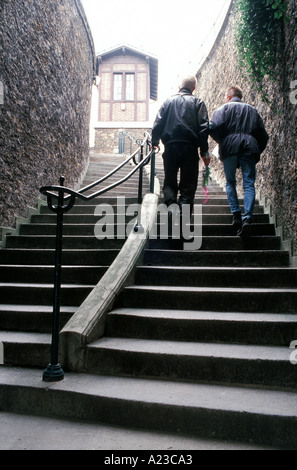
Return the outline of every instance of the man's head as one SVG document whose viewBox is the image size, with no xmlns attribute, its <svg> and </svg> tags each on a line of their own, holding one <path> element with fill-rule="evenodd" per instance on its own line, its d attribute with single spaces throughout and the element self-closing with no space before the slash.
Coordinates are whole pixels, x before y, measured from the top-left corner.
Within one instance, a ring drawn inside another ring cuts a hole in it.
<svg viewBox="0 0 297 470">
<path fill-rule="evenodd" d="M 195 89 L 197 84 L 196 77 L 194 76 L 189 76 L 184 78 L 181 84 L 180 89 L 182 88 L 186 88 L 190 90 L 192 93 Z"/>
<path fill-rule="evenodd" d="M 229 88 L 228 88 L 227 92 L 226 99 L 227 102 L 231 100 L 232 98 L 237 97 L 240 99 L 242 99 L 243 95 L 242 89 L 238 86 L 233 86 Z"/>
</svg>

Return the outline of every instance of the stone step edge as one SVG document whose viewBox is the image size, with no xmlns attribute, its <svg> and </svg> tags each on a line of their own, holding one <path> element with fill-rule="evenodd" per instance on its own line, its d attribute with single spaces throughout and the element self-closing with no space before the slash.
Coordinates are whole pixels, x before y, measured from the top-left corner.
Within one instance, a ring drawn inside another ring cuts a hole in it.
<svg viewBox="0 0 297 470">
<path fill-rule="evenodd" d="M 253 288 L 245 287 L 199 287 L 173 286 L 161 285 L 157 286 L 151 285 L 131 285 L 124 288 L 127 290 L 133 290 L 141 292 L 141 291 L 148 290 L 152 292 L 175 292 L 173 293 L 182 292 L 197 293 L 201 292 L 206 293 L 229 293 L 227 292 L 236 293 L 253 293 L 257 294 L 274 292 L 275 293 L 290 293 L 297 294 L 297 286 L 295 289 L 291 288 L 263 288 L 251 287 Z M 297 306 L 296 309 L 297 312 Z"/>
<path fill-rule="evenodd" d="M 275 322 L 287 322 L 295 324 L 297 319 L 297 314 L 287 313 L 274 313 L 240 312 L 227 312 L 200 310 L 173 310 L 146 308 L 119 308 L 112 309 L 107 316 L 125 316 L 155 319 L 161 318 L 170 320 L 172 319 L 198 321 L 218 320 L 234 322 L 268 322 L 266 323 Z"/>
<path fill-rule="evenodd" d="M 163 340 L 156 340 L 133 338 L 105 337 L 88 344 L 87 348 L 95 350 L 106 350 L 139 354 L 143 354 L 164 355 L 168 357 L 172 356 L 200 358 L 202 357 L 214 359 L 219 359 L 251 361 L 259 361 L 281 363 L 285 363 L 289 362 L 290 356 L 290 351 L 289 347 L 279 346 L 234 344 L 226 343 L 218 343 L 185 341 Z"/>
<path fill-rule="evenodd" d="M 0 394 L 2 410 L 45 416 L 56 416 L 60 418 L 72 418 L 112 424 L 125 423 L 125 425 L 160 430 L 168 428 L 172 431 L 216 438 L 234 439 L 238 441 L 245 440 L 290 448 L 296 447 L 297 431 L 296 394 L 290 392 L 242 387 L 166 381 L 155 379 L 141 379 L 120 377 L 98 376 L 72 373 L 66 374 L 64 381 L 50 384 L 41 380 L 42 370 L 0 367 Z"/>
</svg>

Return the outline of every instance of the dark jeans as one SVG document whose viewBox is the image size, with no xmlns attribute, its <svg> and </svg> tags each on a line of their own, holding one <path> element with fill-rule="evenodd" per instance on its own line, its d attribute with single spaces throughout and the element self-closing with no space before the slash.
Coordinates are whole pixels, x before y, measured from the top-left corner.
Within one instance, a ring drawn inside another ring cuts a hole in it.
<svg viewBox="0 0 297 470">
<path fill-rule="evenodd" d="M 165 151 L 163 155 L 165 176 L 163 189 L 164 195 L 164 201 L 167 206 L 178 202 L 181 209 L 183 204 L 190 204 L 192 212 L 198 179 L 199 167 L 199 159 L 197 146 L 189 143 L 174 143 L 166 146 Z M 180 172 L 179 185 L 178 182 L 178 172 L 180 168 Z M 177 196 L 179 190 L 180 192 L 179 200 L 177 202 Z"/>
</svg>

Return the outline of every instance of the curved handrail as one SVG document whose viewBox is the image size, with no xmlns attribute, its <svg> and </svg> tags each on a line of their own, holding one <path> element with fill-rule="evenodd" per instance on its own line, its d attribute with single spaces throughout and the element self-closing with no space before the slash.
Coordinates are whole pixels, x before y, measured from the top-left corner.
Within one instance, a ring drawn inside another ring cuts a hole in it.
<svg viewBox="0 0 297 470">
<path fill-rule="evenodd" d="M 53 316 L 52 342 L 51 355 L 51 361 L 48 365 L 43 374 L 43 380 L 50 382 L 64 379 L 64 372 L 58 361 L 59 326 L 60 306 L 61 276 L 62 241 L 63 225 L 63 215 L 71 209 L 75 203 L 76 197 L 87 201 L 105 193 L 126 181 L 139 170 L 138 197 L 138 203 L 141 204 L 142 200 L 142 170 L 151 160 L 151 173 L 150 192 L 154 192 L 153 185 L 155 176 L 154 165 L 155 152 L 150 143 L 150 134 L 146 132 L 145 137 L 136 151 L 123 162 L 105 176 L 85 187 L 77 191 L 64 187 L 64 177 L 60 176 L 60 186 L 53 185 L 43 186 L 40 190 L 41 193 L 47 196 L 47 203 L 50 210 L 57 214 L 56 239 L 55 262 L 54 297 Z M 132 160 L 136 166 L 123 178 L 88 196 L 82 194 L 106 180 Z M 151 149 L 147 155 L 143 158 L 143 149 L 145 144 L 150 145 Z M 143 228 L 138 220 L 134 230 L 135 234 L 141 232 Z M 135 158 L 138 152 L 140 153 L 139 163 L 137 165 Z M 57 204 L 53 204 L 53 198 L 57 198 Z"/>
<path fill-rule="evenodd" d="M 135 173 L 140 169 L 149 163 L 152 155 L 154 153 L 153 149 L 148 153 L 144 160 L 140 161 L 132 171 L 128 173 L 125 177 L 114 183 L 88 196 L 83 195 L 84 192 L 94 187 L 108 179 L 109 177 L 114 175 L 118 171 L 132 160 L 136 163 L 135 158 L 139 152 L 149 140 L 150 135 L 146 131 L 145 137 L 138 149 L 123 162 L 116 167 L 103 177 L 96 181 L 84 187 L 77 191 L 72 190 L 63 186 L 56 186 L 52 185 L 44 186 L 40 188 L 40 192 L 45 195 L 53 197 L 57 197 L 59 196 L 51 191 L 57 191 L 58 193 L 61 191 L 67 192 L 68 196 L 64 197 L 64 201 L 68 199 L 72 196 L 77 197 L 84 200 L 91 200 L 120 185 L 129 179 Z"/>
</svg>

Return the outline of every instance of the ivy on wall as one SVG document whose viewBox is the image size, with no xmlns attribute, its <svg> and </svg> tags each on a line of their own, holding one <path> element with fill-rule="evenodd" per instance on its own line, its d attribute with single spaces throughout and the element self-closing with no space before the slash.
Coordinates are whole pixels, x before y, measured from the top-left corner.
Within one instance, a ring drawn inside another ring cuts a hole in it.
<svg viewBox="0 0 297 470">
<path fill-rule="evenodd" d="M 261 94 L 263 101 L 269 103 L 268 98 L 263 89 L 263 80 L 266 75 L 273 80 L 277 79 L 276 70 L 276 63 L 277 51 L 280 41 L 283 22 L 286 18 L 286 13 L 288 5 L 288 0 L 237 0 L 237 9 L 239 13 L 235 30 L 236 38 L 236 44 L 238 52 L 240 69 L 247 74 Z"/>
</svg>

